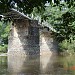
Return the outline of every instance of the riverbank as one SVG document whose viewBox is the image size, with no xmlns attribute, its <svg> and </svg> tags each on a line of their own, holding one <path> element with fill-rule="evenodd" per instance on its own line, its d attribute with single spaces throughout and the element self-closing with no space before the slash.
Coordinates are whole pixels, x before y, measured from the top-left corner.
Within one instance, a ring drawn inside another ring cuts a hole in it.
<svg viewBox="0 0 75 75">
<path fill-rule="evenodd" d="M 41 51 L 40 56 L 44 55 L 45 56 L 52 55 L 65 56 L 70 56 L 75 55 L 75 53 L 69 53 L 65 51 L 66 52 L 58 52 L 60 53 L 54 52 L 42 52 Z M 8 56 L 8 53 L 0 53 L 0 56 Z M 16 54 L 15 53 L 15 55 L 16 55 Z M 22 55 L 22 54 L 21 53 L 21 55 Z M 23 53 L 23 55 L 24 55 L 24 54 Z"/>
<path fill-rule="evenodd" d="M 0 56 L 7 56 L 7 53 L 0 53 Z"/>
</svg>

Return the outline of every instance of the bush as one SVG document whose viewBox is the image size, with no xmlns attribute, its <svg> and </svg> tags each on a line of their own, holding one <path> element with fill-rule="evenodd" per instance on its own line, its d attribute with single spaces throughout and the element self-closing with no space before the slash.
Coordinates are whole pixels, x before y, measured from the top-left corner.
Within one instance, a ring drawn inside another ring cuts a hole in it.
<svg viewBox="0 0 75 75">
<path fill-rule="evenodd" d="M 71 39 L 68 40 L 67 39 L 63 40 L 63 41 L 59 43 L 59 52 L 62 52 L 73 53 L 75 52 L 75 40 Z"/>
<path fill-rule="evenodd" d="M 0 53 L 6 53 L 7 51 L 8 39 L 10 28 L 10 26 L 12 22 L 8 22 L 10 21 L 6 22 L 2 21 L 0 23 Z"/>
<path fill-rule="evenodd" d="M 0 45 L 0 53 L 6 53 L 7 51 L 7 47 L 9 46 L 5 45 Z"/>
<path fill-rule="evenodd" d="M 63 52 L 63 51 L 68 49 L 68 44 L 67 40 L 63 40 L 63 41 L 59 43 L 59 51 L 62 52 Z"/>
</svg>

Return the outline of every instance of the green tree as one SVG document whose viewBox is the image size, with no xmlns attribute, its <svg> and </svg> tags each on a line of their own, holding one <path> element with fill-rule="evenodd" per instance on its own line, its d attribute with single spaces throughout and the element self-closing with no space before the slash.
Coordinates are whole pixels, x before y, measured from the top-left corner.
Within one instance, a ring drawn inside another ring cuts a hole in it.
<svg viewBox="0 0 75 75">
<path fill-rule="evenodd" d="M 9 12 L 11 8 L 14 8 L 20 11 L 21 12 L 27 13 L 31 13 L 32 12 L 34 7 L 37 7 L 39 10 L 41 6 L 42 8 L 46 7 L 44 6 L 47 1 L 51 3 L 49 4 L 53 4 L 52 2 L 53 0 L 0 0 L 0 12 L 1 14 L 7 12 L 8 10 Z M 68 7 L 75 6 L 75 4 L 74 0 L 64 0 L 68 5 Z M 61 1 L 63 0 L 54 0 L 54 7 L 55 6 L 57 5 L 61 7 L 62 6 Z"/>
<path fill-rule="evenodd" d="M 1 23 L 0 21 L 0 52 L 7 52 L 7 47 L 8 41 L 8 37 L 10 29 L 10 24 L 11 23 L 2 21 Z"/>
</svg>

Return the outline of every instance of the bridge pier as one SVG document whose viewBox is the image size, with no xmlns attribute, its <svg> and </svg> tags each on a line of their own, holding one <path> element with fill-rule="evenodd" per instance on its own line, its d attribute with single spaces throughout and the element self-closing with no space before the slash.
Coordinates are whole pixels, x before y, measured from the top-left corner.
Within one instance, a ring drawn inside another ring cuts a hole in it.
<svg viewBox="0 0 75 75">
<path fill-rule="evenodd" d="M 27 19 L 17 19 L 15 20 L 14 20 L 11 26 L 10 34 L 8 40 L 8 54 L 10 54 L 15 55 L 13 54 L 19 55 L 17 54 L 22 55 L 24 55 L 22 54 L 27 55 L 40 55 L 39 39 L 39 33 L 38 22 L 35 20 L 31 20 L 31 21 Z"/>
</svg>

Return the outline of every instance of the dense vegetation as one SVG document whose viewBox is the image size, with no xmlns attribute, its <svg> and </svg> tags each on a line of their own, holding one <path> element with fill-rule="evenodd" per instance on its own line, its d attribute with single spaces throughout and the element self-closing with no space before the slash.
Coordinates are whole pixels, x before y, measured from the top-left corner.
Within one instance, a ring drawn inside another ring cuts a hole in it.
<svg viewBox="0 0 75 75">
<path fill-rule="evenodd" d="M 51 6 L 53 3 L 55 7 L 57 5 L 61 7 L 62 6 L 64 5 L 60 3 L 62 2 L 60 1 L 65 1 L 68 5 L 68 7 L 75 6 L 74 0 L 0 0 L 0 12 L 1 14 L 6 13 L 6 12 L 11 10 L 11 8 L 13 8 L 19 10 L 20 12 L 27 13 L 31 13 L 32 12 L 34 7 L 37 7 L 39 11 L 41 7 L 42 8 L 44 9 L 45 6 L 44 6 L 46 2 L 50 2 Z"/>
<path fill-rule="evenodd" d="M 0 24 L 0 53 L 5 52 L 7 52 L 7 50 L 8 44 L 7 46 L 8 42 L 8 37 L 10 29 L 10 23 L 8 22 L 1 21 Z"/>
</svg>

